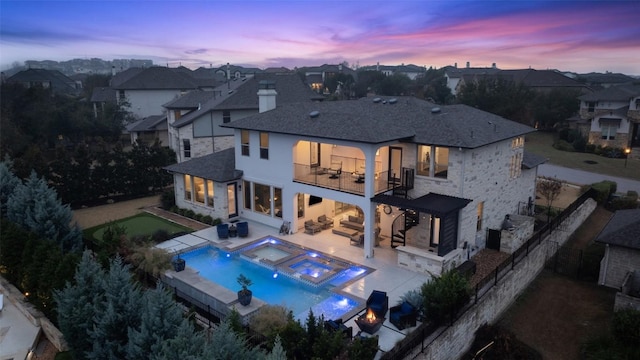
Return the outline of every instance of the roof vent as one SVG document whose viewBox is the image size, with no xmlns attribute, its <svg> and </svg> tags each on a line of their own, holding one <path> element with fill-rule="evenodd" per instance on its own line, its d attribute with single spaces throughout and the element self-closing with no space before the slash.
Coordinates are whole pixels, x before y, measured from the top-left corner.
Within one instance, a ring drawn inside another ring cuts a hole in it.
<svg viewBox="0 0 640 360">
<path fill-rule="evenodd" d="M 435 107 L 431 109 L 431 113 L 433 114 L 437 114 L 441 112 L 441 109 L 439 107 Z"/>
<path fill-rule="evenodd" d="M 234 91 L 235 90 L 230 90 L 229 89 L 228 94 L 232 94 Z"/>
<path fill-rule="evenodd" d="M 387 100 L 383 100 L 382 102 L 383 104 L 387 104 Z"/>
<path fill-rule="evenodd" d="M 309 117 L 311 118 L 315 118 L 319 117 L 320 113 L 319 111 L 313 111 L 309 113 Z"/>
<path fill-rule="evenodd" d="M 374 98 L 373 101 L 375 103 L 379 103 L 383 100 L 380 98 Z"/>
<path fill-rule="evenodd" d="M 395 98 L 393 98 L 389 100 L 389 104 L 396 104 L 398 100 Z"/>
</svg>

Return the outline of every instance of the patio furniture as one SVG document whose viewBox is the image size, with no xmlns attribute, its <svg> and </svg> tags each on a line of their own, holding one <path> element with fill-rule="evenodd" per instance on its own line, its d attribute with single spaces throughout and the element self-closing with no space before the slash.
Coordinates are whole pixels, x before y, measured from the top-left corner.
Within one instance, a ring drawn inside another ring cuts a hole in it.
<svg viewBox="0 0 640 360">
<path fill-rule="evenodd" d="M 322 215 L 318 217 L 318 223 L 322 225 L 324 230 L 325 229 L 332 228 L 334 225 L 334 221 L 333 219 L 326 216 L 327 215 Z"/>
<path fill-rule="evenodd" d="M 378 318 L 384 318 L 388 310 L 388 297 L 386 292 L 377 290 L 373 290 L 366 302 L 366 307 L 372 310 Z"/>
<path fill-rule="evenodd" d="M 400 330 L 410 327 L 416 326 L 416 322 L 418 313 L 417 309 L 407 301 L 405 301 L 400 304 L 392 307 L 389 310 L 389 321 Z"/>
<path fill-rule="evenodd" d="M 216 226 L 216 228 L 219 240 L 220 239 L 225 239 L 229 238 L 229 225 L 225 223 L 224 223 Z"/>
<path fill-rule="evenodd" d="M 288 221 L 284 221 L 280 228 L 279 233 L 279 234 L 284 235 L 288 235 L 290 231 L 290 227 L 291 223 Z"/>
<path fill-rule="evenodd" d="M 350 215 L 345 219 L 340 220 L 340 225 L 347 228 L 362 232 L 364 231 L 364 218 L 359 217 L 351 215 Z"/>
<path fill-rule="evenodd" d="M 329 178 L 335 179 L 338 178 L 342 171 L 342 163 L 341 161 L 339 162 L 332 162 L 330 167 L 327 170 L 328 174 L 330 174 Z"/>
<path fill-rule="evenodd" d="M 386 318 L 376 315 L 371 308 L 367 308 L 367 312 L 361 315 L 354 320 L 355 322 L 361 330 L 361 331 L 371 335 L 377 332 L 382 326 Z"/>
<path fill-rule="evenodd" d="M 304 224 L 305 229 L 305 233 L 316 235 L 314 234 L 323 230 L 323 229 L 321 224 L 317 223 L 312 220 L 306 220 Z"/>
<path fill-rule="evenodd" d="M 324 323 L 324 327 L 327 331 L 332 332 L 341 332 L 346 340 L 351 340 L 353 332 L 353 327 L 347 327 L 343 322 L 341 318 L 336 320 L 326 320 Z"/>
<path fill-rule="evenodd" d="M 236 237 L 238 236 L 237 227 L 233 224 L 232 223 L 228 230 L 229 237 Z"/>
<path fill-rule="evenodd" d="M 244 221 L 242 222 L 238 222 L 236 225 L 237 230 L 237 234 L 238 236 L 243 238 L 248 236 L 249 235 L 249 231 L 248 222 Z"/>
</svg>

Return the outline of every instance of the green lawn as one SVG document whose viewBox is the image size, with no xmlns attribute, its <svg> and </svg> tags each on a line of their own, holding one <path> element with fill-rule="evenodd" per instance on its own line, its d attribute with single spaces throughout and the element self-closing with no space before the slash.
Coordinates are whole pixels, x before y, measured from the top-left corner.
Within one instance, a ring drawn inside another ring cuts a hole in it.
<svg viewBox="0 0 640 360">
<path fill-rule="evenodd" d="M 126 228 L 126 233 L 128 237 L 143 235 L 150 235 L 159 230 L 164 230 L 171 234 L 174 234 L 180 232 L 191 232 L 194 230 L 147 213 L 142 213 L 137 215 L 112 222 Z M 102 235 L 109 224 L 106 224 L 85 230 L 85 235 L 98 239 L 102 239 Z"/>
<path fill-rule="evenodd" d="M 548 163 L 560 166 L 619 177 L 640 180 L 640 160 L 631 159 L 627 159 L 625 168 L 625 159 L 619 159 L 609 158 L 593 154 L 585 153 L 560 151 L 552 147 L 555 133 L 543 132 L 536 132 L 526 136 L 525 150 L 549 159 Z M 590 164 L 584 161 L 595 161 L 597 164 Z"/>
</svg>

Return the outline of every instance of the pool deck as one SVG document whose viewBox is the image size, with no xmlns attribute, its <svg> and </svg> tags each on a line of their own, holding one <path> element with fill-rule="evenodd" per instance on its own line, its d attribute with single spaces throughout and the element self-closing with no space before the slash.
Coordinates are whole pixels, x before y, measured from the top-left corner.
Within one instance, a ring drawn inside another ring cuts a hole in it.
<svg viewBox="0 0 640 360">
<path fill-rule="evenodd" d="M 166 249 L 170 252 L 180 252 L 210 244 L 216 247 L 225 248 L 231 251 L 259 239 L 269 236 L 282 239 L 304 247 L 372 268 L 376 270 L 342 288 L 343 292 L 361 299 L 367 299 L 373 290 L 379 290 L 387 292 L 390 307 L 396 305 L 402 295 L 408 291 L 418 288 L 429 279 L 428 275 L 413 272 L 397 267 L 397 252 L 390 247 L 390 239 L 382 239 L 379 246 L 374 248 L 374 258 L 365 258 L 363 248 L 350 245 L 350 239 L 333 233 L 328 229 L 314 235 L 307 234 L 302 231 L 288 235 L 278 235 L 280 229 L 249 221 L 249 236 L 245 238 L 218 239 L 216 228 L 211 227 L 172 239 L 156 246 Z M 414 328 L 409 328 L 401 331 L 388 322 L 388 315 L 382 327 L 375 335 L 379 337 L 378 343 L 380 351 L 387 351 Z M 213 294 L 224 293 L 233 298 L 226 299 L 231 302 L 237 300 L 235 293 L 227 291 L 220 291 L 211 283 L 202 281 L 197 274 L 190 270 L 187 263 L 187 269 L 177 274 L 169 270 L 170 276 L 178 276 L 200 288 L 214 286 L 205 290 Z M 250 312 L 262 304 L 255 298 L 247 308 L 241 306 L 238 310 L 244 312 Z M 354 320 L 358 316 L 354 315 L 345 320 L 345 325 L 353 327 L 354 334 L 360 330 Z M 355 315 L 363 313 L 363 309 Z"/>
</svg>

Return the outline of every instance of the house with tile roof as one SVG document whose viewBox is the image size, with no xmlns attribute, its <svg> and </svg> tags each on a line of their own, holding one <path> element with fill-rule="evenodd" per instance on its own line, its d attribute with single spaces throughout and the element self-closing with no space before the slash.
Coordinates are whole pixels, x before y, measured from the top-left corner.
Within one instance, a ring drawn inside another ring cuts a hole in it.
<svg viewBox="0 0 640 360">
<path fill-rule="evenodd" d="M 588 139 L 588 143 L 605 147 L 610 147 L 626 149 L 631 149 L 632 156 L 640 156 L 640 85 L 627 84 L 608 87 L 600 91 L 579 96 L 580 104 L 579 114 L 582 126 L 580 130 Z"/>
<path fill-rule="evenodd" d="M 606 245 L 605 254 L 600 265 L 599 284 L 617 289 L 621 289 L 629 274 L 635 271 L 640 271 L 640 209 L 617 210 L 596 238 L 595 241 Z"/>
<path fill-rule="evenodd" d="M 396 250 L 398 265 L 416 271 L 437 274 L 461 264 L 477 251 L 485 247 L 489 230 L 503 232 L 504 217 L 511 215 L 515 225 L 523 241 L 533 233 L 533 218 L 519 215 L 522 204 L 533 203 L 538 165 L 545 160 L 524 152 L 524 136 L 535 129 L 465 105 L 438 106 L 412 97 L 368 98 L 348 101 L 280 103 L 268 110 L 225 123 L 221 127 L 233 133 L 233 147 L 166 167 L 174 176 L 176 205 L 229 222 L 241 218 L 279 228 L 284 222 L 291 223 L 291 232 L 306 231 L 306 224 L 323 216 L 328 217 L 331 231 L 361 245 L 363 257 L 373 258 L 375 246 L 389 246 Z M 259 102 L 268 102 L 271 95 L 267 88 L 258 92 Z M 379 239 L 390 239 L 384 245 L 380 245 Z"/>
<path fill-rule="evenodd" d="M 165 104 L 169 126 L 169 146 L 176 152 L 179 162 L 206 155 L 233 146 L 233 131 L 219 126 L 271 108 L 277 103 L 282 104 L 307 101 L 322 101 L 323 97 L 310 90 L 301 80 L 297 74 L 260 73 L 255 75 L 234 79 L 218 87 L 212 91 L 193 91 Z M 259 103 L 258 91 L 274 91 L 272 102 Z M 261 89 L 260 83 L 273 85 L 272 89 Z"/>
</svg>

